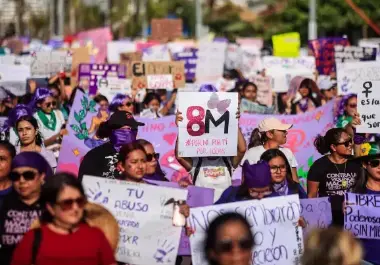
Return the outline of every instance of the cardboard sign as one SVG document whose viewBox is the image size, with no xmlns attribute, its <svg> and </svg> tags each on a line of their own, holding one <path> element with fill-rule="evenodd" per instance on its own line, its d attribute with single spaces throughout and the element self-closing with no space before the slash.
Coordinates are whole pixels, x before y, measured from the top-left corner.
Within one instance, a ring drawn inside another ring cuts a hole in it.
<svg viewBox="0 0 380 265">
<path fill-rule="evenodd" d="M 145 88 L 149 88 L 148 83 L 147 76 L 156 75 L 172 75 L 173 83 L 173 88 L 181 88 L 185 86 L 185 77 L 184 73 L 185 71 L 184 62 L 132 62 L 132 88 L 140 89 Z M 166 88 L 165 86 L 160 88 Z"/>
<path fill-rule="evenodd" d="M 123 64 L 127 66 L 127 74 L 126 74 L 129 79 L 132 77 L 132 68 L 131 66 L 133 61 L 142 61 L 142 52 L 138 51 L 136 52 L 120 53 L 120 64 Z"/>
<path fill-rule="evenodd" d="M 72 61 L 71 74 L 71 87 L 74 88 L 78 83 L 78 69 L 80 64 L 83 63 L 90 63 L 91 57 L 89 51 L 90 50 L 86 47 L 83 47 L 79 48 L 73 49 Z"/>
<path fill-rule="evenodd" d="M 303 241 L 302 228 L 297 225 L 300 215 L 300 205 L 298 195 L 286 196 L 256 200 L 251 200 L 204 207 L 192 208 L 190 210 L 189 222 L 192 228 L 195 233 L 190 236 L 192 263 L 199 265 L 206 265 L 209 263 L 205 260 L 204 243 L 208 227 L 214 219 L 224 213 L 231 212 L 235 212 L 245 217 L 249 223 L 251 228 L 255 243 L 252 253 L 252 264 L 265 264 L 270 265 L 274 264 L 289 265 L 299 265 L 301 257 L 303 253 Z"/>
<path fill-rule="evenodd" d="M 340 63 L 352 61 L 374 61 L 376 60 L 377 50 L 376 48 L 368 48 L 353 46 L 347 46 L 338 45 L 334 46 L 335 53 L 334 51 L 335 63 Z"/>
<path fill-rule="evenodd" d="M 154 45 L 154 46 L 146 48 L 142 50 L 143 54 L 142 56 L 142 60 L 148 62 L 155 62 L 160 61 L 164 62 L 171 61 L 171 58 L 169 48 L 167 45 Z"/>
<path fill-rule="evenodd" d="M 176 38 L 178 38 L 182 36 L 182 19 L 170 19 L 167 18 L 163 19 L 152 19 L 151 22 L 152 35 L 152 39 L 159 40 L 170 40 Z"/>
<path fill-rule="evenodd" d="M 179 123 L 179 156 L 184 157 L 230 156 L 235 156 L 237 152 L 237 137 L 238 121 L 236 118 L 236 114 L 238 106 L 238 97 L 237 93 L 232 93 L 222 92 L 218 93 L 204 92 L 181 92 L 179 95 L 179 109 L 183 114 L 183 121 Z"/>
<path fill-rule="evenodd" d="M 379 240 L 380 238 L 379 226 L 380 214 L 379 208 L 380 208 L 380 194 L 362 194 L 346 193 L 346 200 L 345 223 L 344 228 L 352 233 L 355 237 L 359 238 L 370 239 L 375 239 Z"/>
<path fill-rule="evenodd" d="M 72 51 L 40 51 L 36 52 L 31 52 L 31 77 L 50 77 L 57 74 L 61 72 L 71 72 L 72 58 Z"/>
<path fill-rule="evenodd" d="M 79 78 L 78 76 L 80 86 L 87 91 L 92 95 L 96 94 L 100 86 L 102 89 L 106 86 L 108 86 L 109 81 L 106 79 L 113 78 L 126 79 L 126 66 L 119 64 L 80 64 L 79 69 Z"/>
<path fill-rule="evenodd" d="M 111 64 L 115 64 L 122 63 L 121 60 L 121 54 L 130 53 L 132 53 L 136 51 L 136 45 L 134 42 L 121 40 L 122 41 L 111 41 L 107 43 L 107 62 Z"/>
<path fill-rule="evenodd" d="M 357 110 L 361 118 L 362 124 L 356 127 L 356 131 L 359 133 L 380 133 L 380 81 L 362 81 L 364 80 L 355 82 L 355 86 L 358 98 L 357 100 L 358 102 Z"/>
<path fill-rule="evenodd" d="M 306 228 L 303 229 L 304 235 L 309 233 L 312 229 L 316 228 L 320 228 L 322 229 L 327 228 L 331 225 L 332 221 L 332 217 L 331 204 L 328 197 L 319 197 L 321 198 L 303 199 L 300 200 L 301 210 L 301 216 L 305 219 L 306 223 Z"/>
<path fill-rule="evenodd" d="M 196 83 L 214 82 L 223 76 L 223 70 L 225 59 L 225 52 L 227 47 L 227 43 L 223 42 L 201 42 L 199 45 L 198 56 L 196 68 Z"/>
<path fill-rule="evenodd" d="M 252 76 L 251 80 L 257 87 L 257 100 L 260 104 L 265 105 L 269 107 L 272 106 L 273 102 L 273 97 L 271 85 L 271 78 L 267 76 L 266 77 L 260 76 L 262 75 L 258 75 L 253 77 Z"/>
<path fill-rule="evenodd" d="M 83 181 L 84 186 L 87 197 L 92 202 L 101 204 L 112 213 L 118 222 L 120 230 L 119 242 L 116 254 L 117 261 L 137 265 L 155 264 L 174 265 L 176 260 L 182 227 L 177 227 L 173 225 L 173 204 L 164 205 L 169 199 L 180 200 L 186 200 L 187 194 L 187 189 L 177 189 L 145 184 L 138 184 L 120 180 L 113 180 L 88 176 L 84 176 Z"/>
<path fill-rule="evenodd" d="M 272 36 L 273 48 L 273 52 L 274 56 L 283 57 L 298 57 L 300 53 L 300 34 L 297 32 L 291 32 L 293 33 L 288 33 L 276 35 Z"/>
</svg>

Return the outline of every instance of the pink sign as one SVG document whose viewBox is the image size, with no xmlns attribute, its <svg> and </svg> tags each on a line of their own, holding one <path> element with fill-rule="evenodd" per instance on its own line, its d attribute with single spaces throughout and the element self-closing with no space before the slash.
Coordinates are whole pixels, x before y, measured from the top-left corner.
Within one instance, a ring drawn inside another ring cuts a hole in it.
<svg viewBox="0 0 380 265">
<path fill-rule="evenodd" d="M 78 41 L 80 41 L 82 45 L 88 45 L 89 43 L 93 46 L 95 55 L 95 62 L 98 63 L 104 63 L 107 55 L 107 43 L 112 40 L 112 33 L 109 27 L 105 27 L 103 28 L 99 28 L 86 31 L 78 32 L 77 37 Z"/>
</svg>

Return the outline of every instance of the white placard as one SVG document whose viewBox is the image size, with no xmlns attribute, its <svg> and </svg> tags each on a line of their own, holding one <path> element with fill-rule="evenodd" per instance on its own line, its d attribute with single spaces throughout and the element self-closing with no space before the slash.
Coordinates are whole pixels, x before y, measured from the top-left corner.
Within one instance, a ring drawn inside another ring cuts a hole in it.
<svg viewBox="0 0 380 265">
<path fill-rule="evenodd" d="M 219 92 L 224 92 L 229 91 L 235 88 L 236 82 L 236 80 L 235 79 L 229 80 L 222 77 L 220 78 L 219 78 L 215 84 L 215 86 Z"/>
<path fill-rule="evenodd" d="M 366 81 L 360 80 L 355 83 L 356 92 L 358 96 L 357 102 L 358 102 L 357 110 L 360 116 L 362 124 L 356 127 L 358 133 L 380 133 L 380 81 Z"/>
<path fill-rule="evenodd" d="M 224 66 L 227 43 L 223 42 L 201 42 L 199 46 L 197 62 L 196 69 L 196 82 L 199 83 L 210 82 L 214 82 L 223 76 L 223 68 Z"/>
<path fill-rule="evenodd" d="M 71 72 L 72 56 L 71 52 L 67 51 L 40 51 L 36 52 L 31 52 L 31 73 L 32 77 L 50 77 L 62 71 Z"/>
<path fill-rule="evenodd" d="M 287 92 L 289 88 L 290 82 L 295 76 L 300 76 L 314 80 L 315 62 L 315 58 L 311 56 L 302 57 L 296 58 L 285 58 L 270 56 L 263 56 L 263 67 L 266 71 L 266 75 L 271 77 L 271 83 L 272 91 L 278 93 L 283 92 Z"/>
<path fill-rule="evenodd" d="M 147 88 L 152 89 L 162 89 L 173 90 L 174 86 L 173 85 L 173 78 L 171 74 L 169 75 L 147 75 Z"/>
<path fill-rule="evenodd" d="M 217 216 L 227 212 L 235 212 L 240 214 L 247 219 L 251 226 L 252 232 L 254 236 L 255 246 L 252 253 L 252 264 L 273 265 L 298 265 L 303 251 L 303 243 L 302 228 L 297 225 L 299 218 L 300 205 L 298 195 L 285 196 L 258 200 L 252 200 L 190 209 L 190 216 L 188 220 L 195 232 L 190 238 L 192 259 L 192 263 L 198 265 L 208 265 L 205 259 L 204 246 L 204 240 L 206 236 L 207 227 Z"/>
<path fill-rule="evenodd" d="M 353 86 L 357 80 L 363 80 L 380 81 L 380 61 L 371 61 L 369 62 L 353 62 L 337 63 L 336 67 L 337 69 L 338 95 L 346 95 L 352 93 L 356 93 L 354 86 Z"/>
<path fill-rule="evenodd" d="M 171 61 L 171 58 L 168 46 L 166 45 L 156 45 L 151 47 L 150 47 L 143 50 L 142 60 L 144 61 L 151 62 L 170 61 Z"/>
<path fill-rule="evenodd" d="M 321 198 L 302 199 L 300 200 L 301 208 L 301 216 L 305 219 L 306 223 L 306 227 L 307 228 L 303 229 L 304 234 L 308 234 L 312 229 L 317 228 L 321 228 L 323 229 L 329 227 L 332 222 L 332 217 L 331 204 L 328 197 L 319 197 Z"/>
<path fill-rule="evenodd" d="M 258 72 L 256 71 L 261 71 L 263 67 L 261 56 L 261 52 L 259 48 L 256 46 L 250 45 L 252 46 L 245 45 L 240 46 L 242 58 L 241 70 L 244 77 L 249 76 Z"/>
<path fill-rule="evenodd" d="M 136 50 L 136 46 L 134 42 L 126 41 L 111 41 L 107 43 L 107 63 L 110 64 L 116 64 L 120 63 L 120 54 L 122 53 L 135 52 Z"/>
<path fill-rule="evenodd" d="M 187 196 L 187 190 L 163 187 L 145 184 L 138 184 L 124 181 L 88 176 L 84 176 L 83 181 L 84 187 L 89 200 L 93 202 L 101 204 L 109 210 L 119 222 L 120 236 L 116 256 L 118 261 L 136 265 L 157 264 L 174 265 L 176 260 L 182 227 L 176 227 L 172 225 L 173 208 L 173 204 L 164 205 L 171 198 L 178 200 L 186 200 Z"/>
<path fill-rule="evenodd" d="M 242 56 L 241 58 L 242 52 L 238 44 L 228 44 L 227 49 L 226 55 L 225 64 L 226 69 L 240 69 L 242 61 Z"/>
<path fill-rule="evenodd" d="M 6 89 L 12 93 L 17 96 L 21 96 L 26 94 L 26 81 L 31 75 L 30 71 L 30 67 L 25 65 L 16 65 L 0 64 L 0 86 L 2 86 Z"/>
<path fill-rule="evenodd" d="M 179 156 L 184 157 L 230 156 L 235 156 L 237 153 L 237 142 L 238 122 L 236 115 L 238 108 L 238 94 L 229 92 L 220 92 L 216 93 L 206 92 L 179 92 L 179 110 L 183 116 L 183 121 L 179 123 Z"/>
<path fill-rule="evenodd" d="M 129 79 L 125 79 L 114 77 L 109 77 L 105 78 L 108 82 L 101 82 L 99 81 L 103 79 L 101 77 L 98 82 L 99 82 L 97 93 L 101 94 L 107 97 L 108 101 L 111 102 L 115 95 L 118 94 L 126 94 L 131 96 L 131 80 Z"/>
</svg>

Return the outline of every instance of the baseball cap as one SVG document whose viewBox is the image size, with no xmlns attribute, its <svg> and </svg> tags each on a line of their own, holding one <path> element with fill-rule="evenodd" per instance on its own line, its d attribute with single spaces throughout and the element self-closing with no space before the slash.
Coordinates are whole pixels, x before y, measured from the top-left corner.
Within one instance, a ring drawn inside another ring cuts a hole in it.
<svg viewBox="0 0 380 265">
<path fill-rule="evenodd" d="M 118 110 L 112 114 L 107 123 L 110 129 L 118 129 L 127 126 L 131 127 L 133 130 L 138 128 L 138 126 L 143 126 L 146 124 L 136 121 L 131 113 L 126 111 L 120 111 Z"/>
<path fill-rule="evenodd" d="M 272 117 L 268 117 L 270 118 L 266 118 L 260 122 L 258 128 L 260 133 L 261 132 L 266 132 L 272 130 L 287 130 L 291 128 L 292 128 L 293 125 L 292 124 L 288 124 L 282 123 L 279 119 Z"/>
<path fill-rule="evenodd" d="M 337 82 L 333 80 L 329 79 L 324 79 L 320 81 L 318 85 L 321 91 L 322 90 L 327 90 L 337 85 Z"/>
</svg>

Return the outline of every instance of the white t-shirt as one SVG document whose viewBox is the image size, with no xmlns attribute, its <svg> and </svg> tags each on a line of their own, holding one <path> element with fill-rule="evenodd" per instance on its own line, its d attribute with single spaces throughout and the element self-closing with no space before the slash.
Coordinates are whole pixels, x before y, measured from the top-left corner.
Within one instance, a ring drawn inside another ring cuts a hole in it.
<svg viewBox="0 0 380 265">
<path fill-rule="evenodd" d="M 196 178 L 195 186 L 209 188 L 214 189 L 214 202 L 218 200 L 225 189 L 231 186 L 232 183 L 231 176 L 225 163 L 222 157 L 218 157 L 217 159 L 213 160 L 209 159 L 205 157 L 202 157 L 202 161 L 199 172 Z M 190 173 L 193 177 L 199 158 L 192 158 L 192 169 Z M 232 171 L 232 163 L 230 158 L 228 156 L 227 160 L 230 165 Z"/>
<path fill-rule="evenodd" d="M 40 154 L 46 159 L 50 166 L 53 170 L 54 172 L 57 166 L 57 161 L 55 156 L 53 152 L 49 150 L 42 146 Z M 20 146 L 17 146 L 16 149 L 16 153 L 19 154 L 20 152 Z"/>
<path fill-rule="evenodd" d="M 260 146 L 253 147 L 248 150 L 245 154 L 241 162 L 241 166 L 247 159 L 250 164 L 255 164 L 259 161 L 261 156 L 266 150 L 261 144 Z M 281 150 L 287 158 L 289 163 L 292 168 L 294 168 L 298 167 L 298 164 L 294 155 L 290 149 L 282 147 L 278 149 Z"/>
</svg>

